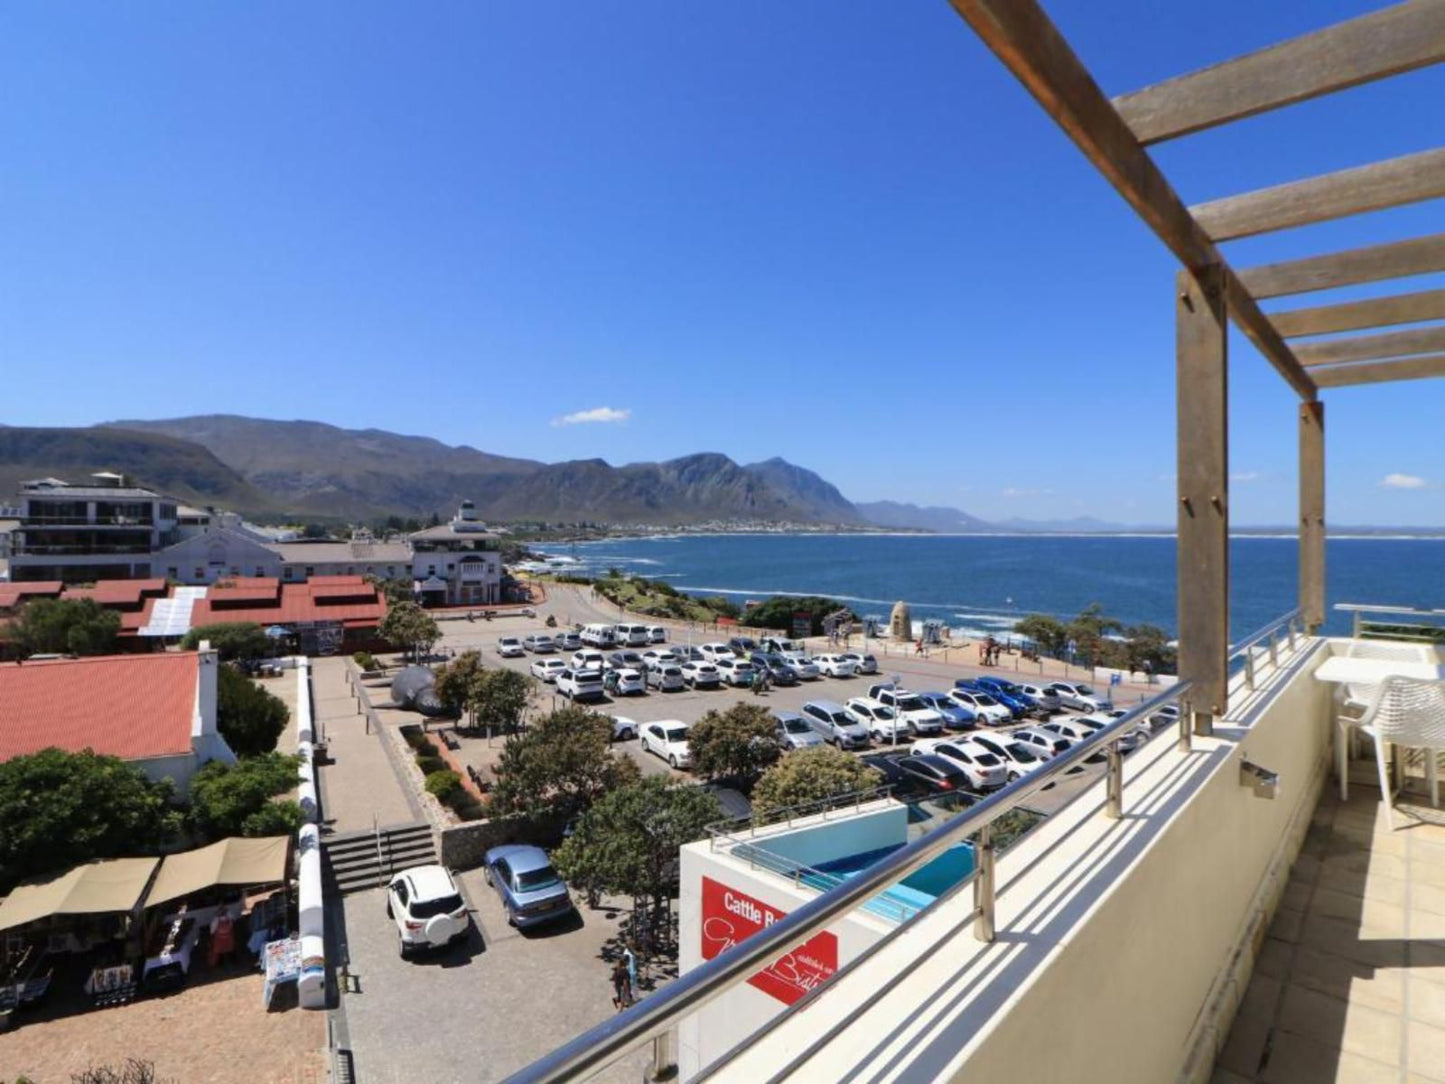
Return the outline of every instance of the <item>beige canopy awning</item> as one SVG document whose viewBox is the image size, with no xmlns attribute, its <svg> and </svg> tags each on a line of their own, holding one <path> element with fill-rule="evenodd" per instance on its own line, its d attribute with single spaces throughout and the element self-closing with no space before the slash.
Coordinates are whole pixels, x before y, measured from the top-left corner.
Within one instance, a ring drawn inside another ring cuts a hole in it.
<svg viewBox="0 0 1445 1084">
<path fill-rule="evenodd" d="M 77 867 L 60 876 L 19 885 L 0 905 L 0 930 L 10 929 L 53 916 L 132 912 L 143 895 L 160 860 L 155 857 L 102 860 Z"/>
<path fill-rule="evenodd" d="M 156 906 L 213 886 L 259 885 L 280 882 L 286 880 L 289 836 L 260 838 L 229 838 L 197 850 L 166 856 L 146 903 L 147 907 Z"/>
</svg>

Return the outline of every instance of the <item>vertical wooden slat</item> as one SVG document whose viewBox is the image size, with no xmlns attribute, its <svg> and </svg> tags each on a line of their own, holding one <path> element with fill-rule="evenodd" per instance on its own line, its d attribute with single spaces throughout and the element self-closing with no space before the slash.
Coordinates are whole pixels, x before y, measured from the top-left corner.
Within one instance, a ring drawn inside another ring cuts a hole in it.
<svg viewBox="0 0 1445 1084">
<path fill-rule="evenodd" d="M 1179 678 L 1195 682 L 1189 698 L 1196 734 L 1212 734 L 1213 717 L 1223 714 L 1227 704 L 1229 624 L 1227 338 L 1224 270 L 1214 265 L 1195 275 L 1183 270 L 1178 274 L 1176 298 L 1178 509 L 1178 606 Z"/>
<path fill-rule="evenodd" d="M 1324 404 L 1320 401 L 1299 403 L 1300 428 L 1299 433 L 1299 606 L 1304 627 L 1312 633 L 1324 624 L 1325 604 L 1325 539 Z"/>
</svg>

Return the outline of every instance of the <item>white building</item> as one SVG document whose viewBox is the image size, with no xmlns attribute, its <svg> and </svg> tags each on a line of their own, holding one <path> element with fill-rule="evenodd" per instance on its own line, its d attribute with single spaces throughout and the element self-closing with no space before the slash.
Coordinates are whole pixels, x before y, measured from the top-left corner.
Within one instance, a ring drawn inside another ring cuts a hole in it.
<svg viewBox="0 0 1445 1084">
<path fill-rule="evenodd" d="M 477 519 L 472 501 L 463 502 L 456 516 L 448 523 L 416 532 L 409 536 L 412 549 L 411 572 L 416 590 L 426 605 L 482 605 L 500 602 L 502 567 L 498 536 Z"/>
</svg>

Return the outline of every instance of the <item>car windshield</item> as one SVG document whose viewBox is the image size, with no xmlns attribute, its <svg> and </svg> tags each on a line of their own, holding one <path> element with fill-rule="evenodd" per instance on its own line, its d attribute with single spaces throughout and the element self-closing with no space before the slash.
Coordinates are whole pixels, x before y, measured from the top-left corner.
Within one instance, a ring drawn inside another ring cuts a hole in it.
<svg viewBox="0 0 1445 1084">
<path fill-rule="evenodd" d="M 981 705 L 988 706 L 994 705 L 996 701 L 988 695 L 983 693 L 974 693 L 973 696 L 976 702 Z"/>
<path fill-rule="evenodd" d="M 1095 695 L 1094 691 L 1091 686 L 1084 684 L 1080 684 L 1075 686 L 1076 691 L 1080 694 L 1086 696 L 1091 696 Z"/>
<path fill-rule="evenodd" d="M 1032 763 L 1038 759 L 1033 752 L 1024 745 L 1019 743 L 1015 743 L 1009 747 L 1009 752 L 1013 759 L 1022 763 Z"/>
<path fill-rule="evenodd" d="M 803 720 L 799 719 L 786 720 L 783 725 L 788 733 L 808 733 L 812 730 Z"/>
<path fill-rule="evenodd" d="M 678 727 L 669 729 L 665 732 L 667 741 L 674 743 L 686 741 L 687 731 L 685 728 Z"/>
<path fill-rule="evenodd" d="M 926 706 L 918 696 L 900 698 L 897 702 L 897 708 L 902 711 L 913 711 L 926 710 Z"/>
<path fill-rule="evenodd" d="M 460 909 L 465 905 L 458 894 L 453 894 L 429 900 L 414 900 L 410 907 L 411 917 L 420 919 L 442 914 L 448 914 Z"/>
<path fill-rule="evenodd" d="M 895 713 L 893 709 L 889 707 L 881 705 L 873 709 L 876 718 L 891 719 L 895 717 Z"/>
<path fill-rule="evenodd" d="M 519 891 L 535 891 L 559 883 L 559 877 L 550 865 L 538 869 L 520 872 L 516 873 L 517 887 Z"/>
<path fill-rule="evenodd" d="M 974 756 L 975 761 L 982 766 L 991 767 L 999 765 L 1000 761 L 994 754 L 987 752 L 979 752 Z"/>
</svg>

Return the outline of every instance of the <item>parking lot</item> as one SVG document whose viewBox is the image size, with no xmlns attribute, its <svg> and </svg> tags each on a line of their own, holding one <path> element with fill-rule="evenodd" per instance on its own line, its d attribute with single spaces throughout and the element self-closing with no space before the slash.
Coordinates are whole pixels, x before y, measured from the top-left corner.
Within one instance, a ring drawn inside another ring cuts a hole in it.
<svg viewBox="0 0 1445 1084">
<path fill-rule="evenodd" d="M 350 989 L 341 996 L 357 1080 L 372 1084 L 476 1082 L 499 1080 L 613 1014 L 609 972 L 620 909 L 583 909 L 576 918 L 523 933 L 507 924 L 502 907 L 479 869 L 457 875 L 474 920 L 467 943 L 401 960 L 398 954 L 396 926 L 385 914 L 385 890 L 375 889 L 344 896 L 338 934 L 349 952 Z M 640 1054 L 624 1059 L 595 1080 L 636 1082 L 648 1059 Z"/>
</svg>

